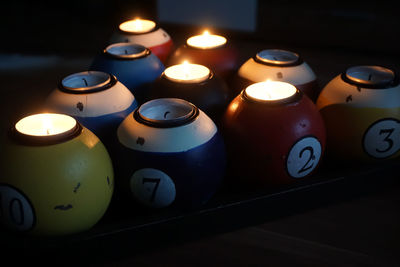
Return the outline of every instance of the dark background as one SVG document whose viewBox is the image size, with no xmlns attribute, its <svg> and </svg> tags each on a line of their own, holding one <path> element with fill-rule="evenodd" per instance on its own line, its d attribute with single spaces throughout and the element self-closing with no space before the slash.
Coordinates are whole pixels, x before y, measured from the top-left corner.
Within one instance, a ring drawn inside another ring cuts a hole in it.
<svg viewBox="0 0 400 267">
<path fill-rule="evenodd" d="M 276 202 L 269 202 L 269 209 L 250 204 L 241 207 L 242 212 L 236 215 L 234 205 L 226 212 L 229 216 L 218 218 L 219 211 L 215 209 L 211 215 L 189 219 L 196 228 L 190 229 L 183 219 L 174 221 L 175 225 L 169 228 L 161 224 L 158 230 L 167 234 L 166 243 L 162 245 L 152 240 L 146 240 L 143 236 L 152 232 L 152 228 L 141 234 L 144 241 L 155 246 L 139 251 L 131 251 L 131 247 L 137 247 L 142 244 L 123 232 L 98 244 L 101 249 L 86 259 L 85 265 L 110 266 L 316 266 L 399 266 L 400 260 L 400 187 L 399 182 L 385 181 L 387 174 L 368 177 L 368 191 L 361 175 L 351 186 L 339 184 L 334 188 L 327 186 L 324 191 L 311 193 L 306 190 L 292 202 L 285 197 Z M 104 49 L 112 33 L 116 30 L 119 23 L 137 16 L 157 20 L 156 1 L 107 1 L 103 0 L 61 1 L 25 1 L 15 0 L 2 3 L 0 19 L 0 98 L 1 130 L 8 129 L 10 123 L 23 114 L 38 110 L 44 98 L 65 75 L 85 70 L 95 54 Z M 227 37 L 240 49 L 242 62 L 264 48 L 285 48 L 300 53 L 314 70 L 322 86 L 350 66 L 364 64 L 376 64 L 399 70 L 399 44 L 400 22 L 398 9 L 394 1 L 263 1 L 258 1 L 257 28 L 256 32 L 243 32 L 214 28 Z M 197 27 L 162 23 L 162 27 L 170 34 L 176 45 L 182 44 L 187 37 L 198 31 Z M 58 258 L 53 263 L 59 265 L 66 261 L 80 265 L 70 253 L 63 258 Z M 43 260 L 44 250 L 35 255 L 39 263 Z M 86 243 L 82 242 L 80 248 L 84 255 Z M 190 230 L 196 239 L 188 238 Z M 1 244 L 6 246 L 8 241 L 3 239 Z M 120 237 L 124 237 L 125 242 L 120 242 Z M 126 222 L 116 222 L 117 226 Z M 5 256 L 0 249 L 0 257 Z"/>
<path fill-rule="evenodd" d="M 384 0 L 380 1 L 264 1 L 259 0 L 258 4 L 257 29 L 255 33 L 233 32 L 228 32 L 235 37 L 267 41 L 282 44 L 320 48 L 324 47 L 332 49 L 352 49 L 358 52 L 369 52 L 398 55 L 398 36 L 400 32 L 400 21 L 396 2 Z M 93 53 L 103 48 L 110 35 L 116 28 L 118 24 L 128 19 L 138 16 L 157 20 L 157 14 L 156 1 L 126 1 L 118 0 L 114 1 L 96 0 L 68 1 L 24 1 L 16 0 L 3 3 L 1 9 L 1 52 L 13 52 L 78 54 Z M 184 25 L 168 25 L 161 25 L 172 35 L 185 29 Z"/>
</svg>

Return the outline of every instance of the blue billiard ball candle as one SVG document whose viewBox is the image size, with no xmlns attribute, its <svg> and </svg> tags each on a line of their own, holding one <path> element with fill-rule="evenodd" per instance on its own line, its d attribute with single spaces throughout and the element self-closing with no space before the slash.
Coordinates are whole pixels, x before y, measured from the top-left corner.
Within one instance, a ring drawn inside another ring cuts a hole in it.
<svg viewBox="0 0 400 267">
<path fill-rule="evenodd" d="M 87 128 L 92 131 L 107 145 L 110 138 L 114 138 L 116 129 L 123 119 L 137 107 L 137 101 L 130 91 L 112 75 L 104 72 L 96 71 L 87 71 L 83 72 L 75 73 L 64 78 L 56 89 L 51 92 L 47 99 L 46 106 L 49 111 L 63 113 L 72 116 Z"/>
<path fill-rule="evenodd" d="M 163 64 L 157 56 L 152 53 L 150 49 L 138 44 L 128 43 L 116 43 L 110 45 L 98 55 L 94 59 L 90 69 L 93 70 L 103 71 L 115 75 L 119 81 L 123 83 L 135 96 L 139 103 L 143 103 L 143 99 L 146 95 L 148 86 L 150 84 L 161 75 L 165 68 Z"/>
<path fill-rule="evenodd" d="M 120 159 L 116 169 L 118 169 L 121 184 L 135 200 L 146 206 L 154 208 L 160 208 L 172 205 L 189 208 L 199 207 L 207 202 L 217 191 L 225 173 L 226 156 L 224 143 L 214 122 L 202 111 L 186 100 L 175 98 L 159 98 L 144 103 L 126 118 L 119 127 L 117 133 L 121 148 Z"/>
</svg>

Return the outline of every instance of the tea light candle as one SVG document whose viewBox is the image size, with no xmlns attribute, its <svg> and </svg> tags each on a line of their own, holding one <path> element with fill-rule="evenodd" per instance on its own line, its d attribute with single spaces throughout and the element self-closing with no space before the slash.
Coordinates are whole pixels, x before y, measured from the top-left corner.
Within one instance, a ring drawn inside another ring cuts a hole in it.
<svg viewBox="0 0 400 267">
<path fill-rule="evenodd" d="M 290 51 L 279 49 L 267 49 L 259 52 L 253 57 L 247 60 L 239 69 L 236 76 L 235 83 L 233 87 L 236 94 L 240 93 L 245 88 L 251 84 L 265 81 L 266 80 L 286 82 L 294 85 L 298 89 L 302 91 L 314 101 L 315 101 L 320 91 L 318 85 L 316 75 L 306 62 L 301 58 L 299 54 Z"/>
<path fill-rule="evenodd" d="M 75 119 L 69 116 L 62 114 L 43 113 L 45 114 L 37 114 L 26 117 L 22 119 L 16 123 L 15 128 L 19 133 L 30 136 L 36 136 L 40 137 L 68 135 L 76 126 L 77 128 L 77 123 Z"/>
<path fill-rule="evenodd" d="M 119 25 L 119 29 L 122 31 L 127 32 L 139 34 L 140 33 L 146 33 L 151 31 L 156 27 L 156 23 L 154 21 L 143 19 L 138 18 L 136 19 L 124 22 Z"/>
<path fill-rule="evenodd" d="M 97 70 L 115 75 L 118 80 L 128 88 L 139 102 L 143 102 L 150 84 L 161 75 L 165 68 L 163 64 L 158 57 L 147 48 L 140 44 L 126 43 L 116 43 L 106 47 L 104 50 L 95 57 L 90 67 L 90 70 Z"/>
<path fill-rule="evenodd" d="M 288 98 L 294 95 L 297 91 L 296 87 L 288 83 L 279 82 L 273 81 L 262 82 L 253 84 L 246 88 L 245 93 L 247 96 L 254 100 L 261 101 L 273 101 Z"/>
<path fill-rule="evenodd" d="M 219 35 L 210 34 L 207 30 L 201 35 L 199 35 L 191 37 L 187 39 L 187 44 L 191 47 L 202 49 L 211 49 L 221 47 L 225 45 L 227 41 L 228 40 L 224 37 Z"/>
<path fill-rule="evenodd" d="M 238 57 L 238 53 L 234 47 L 229 43 L 226 37 L 219 35 L 211 34 L 206 30 L 203 34 L 194 36 L 187 39 L 185 44 L 179 47 L 173 54 L 168 62 L 168 65 L 175 65 L 180 63 L 185 60 L 189 60 L 190 62 L 203 65 L 211 69 L 215 74 L 227 79 L 232 74 L 237 67 Z"/>
<path fill-rule="evenodd" d="M 218 124 L 221 116 L 228 103 L 229 90 L 224 80 L 217 76 L 208 68 L 202 65 L 196 64 L 191 64 L 186 61 L 184 63 L 168 67 L 160 77 L 153 83 L 151 88 L 149 91 L 149 99 L 162 98 L 181 98 L 194 104 L 201 109 Z"/>
<path fill-rule="evenodd" d="M 184 63 L 182 64 L 172 66 L 167 68 L 164 72 L 165 76 L 170 80 L 175 82 L 188 83 L 199 83 L 204 81 L 208 79 L 210 74 L 210 70 L 206 67 L 198 64 L 191 64 L 187 62 L 189 61 L 184 61 Z"/>
<path fill-rule="evenodd" d="M 0 194 L 1 198 L 0 207 L 1 214 L 0 221 L 7 229 L 38 235 L 62 235 L 76 233 L 87 230 L 93 226 L 100 220 L 107 209 L 113 193 L 113 182 L 114 176 L 112 164 L 108 153 L 101 141 L 92 132 L 68 115 L 52 113 L 42 113 L 28 116 L 21 119 L 11 128 L 9 137 L 2 146 L 0 165 L 4 175 L 0 176 Z"/>
<path fill-rule="evenodd" d="M 173 49 L 173 42 L 170 36 L 161 28 L 153 21 L 145 19 L 136 18 L 136 19 L 126 21 L 120 24 L 117 31 L 112 35 L 110 42 L 111 44 L 115 43 L 126 42 L 137 44 L 139 44 L 149 49 L 164 63 L 166 62 L 169 56 Z"/>
<path fill-rule="evenodd" d="M 366 162 L 380 161 L 398 157 L 400 153 L 400 139 L 395 136 L 400 136 L 400 91 L 399 78 L 393 70 L 382 66 L 363 65 L 351 67 L 331 80 L 322 90 L 317 100 L 317 106 L 324 118 L 327 129 L 328 141 L 330 156 L 336 159 Z"/>
<path fill-rule="evenodd" d="M 140 203 L 151 208 L 163 208 L 171 205 L 188 208 L 196 208 L 206 203 L 218 190 L 225 173 L 226 161 L 225 147 L 216 125 L 204 112 L 188 101 L 176 98 L 158 98 L 144 103 L 122 122 L 117 132 L 121 150 L 120 157 L 115 169 L 123 170 L 119 176 L 120 180 L 121 191 Z"/>
<path fill-rule="evenodd" d="M 51 111 L 71 115 L 87 128 L 94 132 L 103 142 L 107 147 L 111 147 L 110 143 L 115 139 L 115 131 L 126 115 L 132 112 L 137 106 L 137 101 L 130 91 L 114 76 L 104 72 L 98 71 L 87 71 L 72 74 L 62 79 L 58 87 L 53 90 L 46 99 L 46 108 Z"/>
<path fill-rule="evenodd" d="M 288 83 L 277 81 L 268 81 L 253 84 L 244 89 L 228 106 L 223 118 L 223 126 L 228 152 L 231 157 L 231 164 L 228 168 L 232 173 L 232 182 L 238 182 L 238 186 L 248 186 L 252 187 L 261 186 L 279 186 L 292 183 L 299 179 L 311 176 L 317 168 L 324 152 L 325 140 L 325 128 L 322 118 L 313 102 L 294 86 Z"/>
</svg>

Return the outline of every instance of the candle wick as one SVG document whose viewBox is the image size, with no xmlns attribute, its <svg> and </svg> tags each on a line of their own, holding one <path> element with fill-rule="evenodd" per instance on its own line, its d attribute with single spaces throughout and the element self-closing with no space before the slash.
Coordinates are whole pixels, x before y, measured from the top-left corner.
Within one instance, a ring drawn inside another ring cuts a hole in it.
<svg viewBox="0 0 400 267">
<path fill-rule="evenodd" d="M 87 80 L 84 78 L 82 78 L 83 82 L 84 80 L 85 86 L 88 86 Z"/>
<path fill-rule="evenodd" d="M 50 131 L 51 130 L 47 129 L 46 130 L 47 135 L 50 135 Z"/>
<path fill-rule="evenodd" d="M 127 56 L 128 52 L 125 48 L 125 53 Z"/>
<path fill-rule="evenodd" d="M 372 74 L 369 74 L 368 78 L 369 82 L 372 78 Z"/>
</svg>

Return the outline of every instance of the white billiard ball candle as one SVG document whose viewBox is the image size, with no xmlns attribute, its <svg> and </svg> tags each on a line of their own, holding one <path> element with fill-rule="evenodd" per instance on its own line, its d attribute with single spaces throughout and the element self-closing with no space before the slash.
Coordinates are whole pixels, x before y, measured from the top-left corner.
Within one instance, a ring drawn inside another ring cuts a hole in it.
<svg viewBox="0 0 400 267">
<path fill-rule="evenodd" d="M 138 19 L 131 20 L 124 22 L 119 25 L 120 30 L 125 32 L 141 34 L 142 33 L 146 33 L 151 31 L 156 27 L 156 23 L 154 21 L 137 18 Z"/>
<path fill-rule="evenodd" d="M 206 67 L 202 65 L 196 64 L 191 64 L 186 61 L 182 64 L 180 64 L 169 67 L 164 71 L 165 77 L 170 80 L 179 83 L 199 83 L 204 81 L 208 79 L 210 75 L 210 70 Z"/>
<path fill-rule="evenodd" d="M 194 48 L 205 49 L 211 49 L 220 47 L 224 46 L 227 42 L 227 40 L 225 37 L 218 35 L 211 34 L 207 31 L 203 31 L 205 32 L 201 35 L 199 35 L 193 36 L 187 39 L 187 45 Z"/>
<path fill-rule="evenodd" d="M 254 100 L 261 101 L 272 101 L 284 99 L 293 96 L 297 91 L 296 87 L 288 83 L 276 81 L 267 81 L 265 82 L 261 82 L 250 85 L 245 90 L 246 95 L 250 98 Z"/>
</svg>

